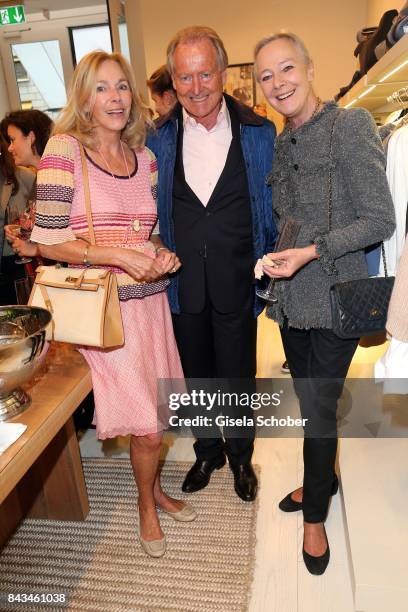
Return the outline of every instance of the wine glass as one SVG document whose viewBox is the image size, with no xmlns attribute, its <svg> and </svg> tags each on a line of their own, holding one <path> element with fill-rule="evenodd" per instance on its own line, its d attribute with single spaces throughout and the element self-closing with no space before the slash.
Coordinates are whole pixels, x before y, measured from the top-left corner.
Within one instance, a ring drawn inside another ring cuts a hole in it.
<svg viewBox="0 0 408 612">
<path fill-rule="evenodd" d="M 275 245 L 274 252 L 278 252 L 292 248 L 294 248 L 301 228 L 301 224 L 290 216 L 283 224 L 282 228 Z M 275 293 L 275 284 L 277 279 L 271 278 L 266 289 L 256 291 L 257 296 L 265 300 L 271 304 L 275 304 L 279 301 L 277 296 Z M 275 265 L 279 266 L 280 262 L 275 259 Z"/>
<path fill-rule="evenodd" d="M 29 200 L 24 211 L 23 212 L 19 211 L 17 207 L 12 207 L 8 212 L 8 222 L 9 228 L 15 236 L 19 237 L 23 240 L 29 240 L 35 220 L 35 201 Z M 21 264 L 30 263 L 33 259 L 23 256 L 14 260 L 16 264 Z"/>
</svg>

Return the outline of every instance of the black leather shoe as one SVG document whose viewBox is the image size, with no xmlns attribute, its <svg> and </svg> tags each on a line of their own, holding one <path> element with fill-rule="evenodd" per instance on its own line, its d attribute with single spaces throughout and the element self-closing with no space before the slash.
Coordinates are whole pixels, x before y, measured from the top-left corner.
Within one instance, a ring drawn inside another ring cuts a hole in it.
<svg viewBox="0 0 408 612">
<path fill-rule="evenodd" d="M 256 475 L 251 464 L 252 463 L 246 463 L 235 466 L 230 466 L 234 476 L 234 489 L 238 496 L 244 501 L 250 502 L 255 500 L 257 494 L 258 482 Z"/>
<path fill-rule="evenodd" d="M 188 493 L 192 493 L 200 490 L 206 487 L 209 483 L 212 472 L 216 469 L 220 469 L 225 465 L 226 461 L 224 454 L 223 457 L 213 461 L 197 460 L 188 472 L 182 485 L 182 491 Z"/>
<path fill-rule="evenodd" d="M 304 543 L 302 548 L 304 562 L 306 567 L 311 574 L 316 575 L 322 575 L 325 571 L 328 565 L 330 558 L 330 550 L 329 545 L 327 539 L 327 534 L 323 525 L 327 543 L 327 548 L 324 554 L 320 556 L 313 556 L 306 552 L 304 548 Z"/>
<path fill-rule="evenodd" d="M 279 503 L 279 507 L 282 511 L 287 512 L 293 512 L 302 510 L 303 505 L 302 502 L 298 502 L 292 499 L 292 495 L 294 491 L 292 491 Z M 333 481 L 331 494 L 332 496 L 337 493 L 339 484 L 338 479 L 336 474 Z"/>
</svg>

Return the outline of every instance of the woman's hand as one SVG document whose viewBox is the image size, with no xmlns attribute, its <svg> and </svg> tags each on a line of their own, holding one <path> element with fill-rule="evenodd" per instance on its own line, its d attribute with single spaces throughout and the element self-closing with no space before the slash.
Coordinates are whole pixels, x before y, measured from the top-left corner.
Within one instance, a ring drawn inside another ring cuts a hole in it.
<svg viewBox="0 0 408 612">
<path fill-rule="evenodd" d="M 118 262 L 118 266 L 138 282 L 151 282 L 159 280 L 167 271 L 158 258 L 154 258 L 132 249 L 120 249 L 120 253 Z"/>
<path fill-rule="evenodd" d="M 18 238 L 20 231 L 20 226 L 16 224 L 9 224 L 4 226 L 4 231 L 6 239 L 11 243 L 17 238 Z"/>
<path fill-rule="evenodd" d="M 7 225 L 5 228 L 6 238 L 10 241 L 13 251 L 20 256 L 29 257 L 38 257 L 39 253 L 38 245 L 28 240 L 23 240 L 14 234 L 10 232 Z"/>
<path fill-rule="evenodd" d="M 280 252 L 267 254 L 267 258 L 272 262 L 272 265 L 264 265 L 263 268 L 264 272 L 271 278 L 289 278 L 294 275 L 297 271 L 311 261 L 317 258 L 317 253 L 315 245 L 313 244 L 309 246 L 302 248 L 288 249 Z"/>
<path fill-rule="evenodd" d="M 181 267 L 181 263 L 176 254 L 171 251 L 165 247 L 161 247 L 157 254 L 156 261 L 162 266 L 166 273 L 174 273 Z"/>
</svg>

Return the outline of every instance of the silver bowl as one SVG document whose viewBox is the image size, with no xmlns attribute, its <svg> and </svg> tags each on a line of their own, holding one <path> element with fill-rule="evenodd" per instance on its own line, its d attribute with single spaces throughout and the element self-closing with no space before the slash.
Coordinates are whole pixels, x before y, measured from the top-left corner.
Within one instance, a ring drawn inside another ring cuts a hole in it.
<svg viewBox="0 0 408 612">
<path fill-rule="evenodd" d="M 51 315 L 46 309 L 28 306 L 0 306 L 0 421 L 4 421 L 20 413 L 30 405 L 31 399 L 20 387 L 32 378 L 44 360 L 48 347 L 45 338 L 46 328 L 51 320 Z"/>
</svg>

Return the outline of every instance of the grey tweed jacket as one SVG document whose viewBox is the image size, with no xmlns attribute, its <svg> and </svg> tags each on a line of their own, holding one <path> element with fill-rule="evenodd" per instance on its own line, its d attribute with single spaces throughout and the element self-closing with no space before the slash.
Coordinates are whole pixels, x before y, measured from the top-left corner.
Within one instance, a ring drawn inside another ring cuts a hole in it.
<svg viewBox="0 0 408 612">
<path fill-rule="evenodd" d="M 327 102 L 317 115 L 292 133 L 287 127 L 276 140 L 273 167 L 268 179 L 272 183 L 274 212 L 279 230 L 285 219 L 290 216 L 301 222 L 302 226 L 296 245 L 301 248 L 315 242 L 319 257 L 302 268 L 291 279 L 279 280 L 276 284 L 279 300 L 277 304 L 268 308 L 267 314 L 281 325 L 285 315 L 290 326 L 303 329 L 332 327 L 329 294 L 330 288 L 334 283 L 368 277 L 364 248 L 389 237 L 395 228 L 393 204 L 386 177 L 384 151 L 374 122 L 368 111 L 360 108 L 347 110 L 340 108 L 333 102 Z M 332 168 L 332 230 L 328 230 L 329 173 Z M 336 117 L 333 138 L 333 155 L 330 161 L 330 134 Z"/>
</svg>

